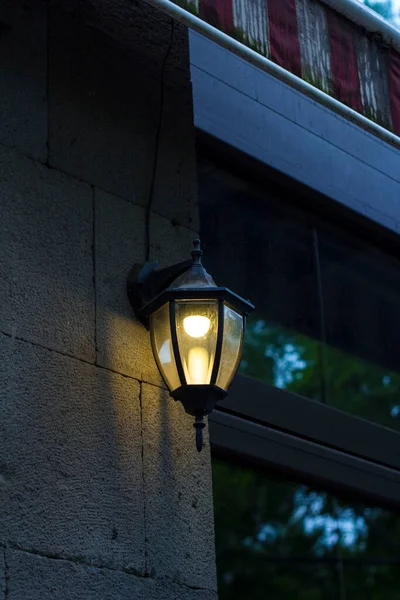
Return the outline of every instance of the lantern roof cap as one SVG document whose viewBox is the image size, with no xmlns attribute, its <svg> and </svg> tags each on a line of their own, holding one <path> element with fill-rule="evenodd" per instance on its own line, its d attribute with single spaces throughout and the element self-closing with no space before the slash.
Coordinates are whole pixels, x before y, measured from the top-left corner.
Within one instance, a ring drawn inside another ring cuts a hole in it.
<svg viewBox="0 0 400 600">
<path fill-rule="evenodd" d="M 192 258 L 192 263 L 190 267 L 172 283 L 171 287 L 178 289 L 184 288 L 187 289 L 198 288 L 217 287 L 211 275 L 207 272 L 202 264 L 202 257 L 203 253 L 200 247 L 200 240 L 198 239 L 193 242 L 194 248 L 191 254 Z"/>
<path fill-rule="evenodd" d="M 176 301 L 186 301 L 221 300 L 227 303 L 234 309 L 245 315 L 247 315 L 253 311 L 254 307 L 249 300 L 246 300 L 225 287 L 213 286 L 205 286 L 201 287 L 169 287 L 164 290 L 142 308 L 142 313 L 144 317 L 149 318 L 151 314 L 167 302 Z"/>
<path fill-rule="evenodd" d="M 253 311 L 254 307 L 249 300 L 244 299 L 227 288 L 217 286 L 210 274 L 206 271 L 201 261 L 202 253 L 200 246 L 200 240 L 195 240 L 192 255 L 192 259 L 160 270 L 157 263 L 147 263 L 138 274 L 135 265 L 128 279 L 128 294 L 137 316 L 142 323 L 148 328 L 150 315 L 167 302 L 185 300 L 191 301 L 214 300 L 224 301 L 234 309 L 245 315 Z"/>
</svg>

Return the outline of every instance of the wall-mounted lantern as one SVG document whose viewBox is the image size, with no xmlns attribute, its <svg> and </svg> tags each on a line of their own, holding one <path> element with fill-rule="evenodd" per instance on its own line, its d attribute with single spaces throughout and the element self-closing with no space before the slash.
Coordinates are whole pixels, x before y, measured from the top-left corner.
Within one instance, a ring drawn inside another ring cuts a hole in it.
<svg viewBox="0 0 400 600">
<path fill-rule="evenodd" d="M 159 369 L 172 397 L 182 403 L 186 412 L 195 417 L 197 451 L 201 451 L 203 443 L 204 416 L 212 412 L 217 401 L 224 397 L 239 365 L 242 353 L 246 316 L 254 309 L 253 305 L 226 288 L 217 286 L 201 264 L 200 240 L 195 240 L 191 260 L 159 270 L 157 263 L 148 263 L 142 268 L 136 265 L 128 275 L 128 296 L 137 317 L 150 331 L 153 352 Z"/>
</svg>

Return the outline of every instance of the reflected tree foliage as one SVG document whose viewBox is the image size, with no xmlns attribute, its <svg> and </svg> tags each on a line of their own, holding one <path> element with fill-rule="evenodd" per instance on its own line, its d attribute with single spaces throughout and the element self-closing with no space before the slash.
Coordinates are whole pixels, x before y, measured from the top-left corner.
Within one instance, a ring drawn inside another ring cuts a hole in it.
<svg viewBox="0 0 400 600">
<path fill-rule="evenodd" d="M 218 576 L 220 600 L 263 600 L 268 597 L 274 600 L 372 600 L 398 600 L 400 596 L 400 518 L 389 511 L 356 503 L 349 503 L 322 491 L 305 486 L 272 479 L 265 473 L 213 459 L 213 476 Z"/>
<path fill-rule="evenodd" d="M 400 431 L 400 375 L 387 369 L 346 353 L 330 346 L 323 347 L 320 341 L 298 333 L 256 317 L 248 322 L 244 352 L 240 370 L 243 374 L 309 398 L 313 400 L 325 401 L 334 407 Z"/>
</svg>

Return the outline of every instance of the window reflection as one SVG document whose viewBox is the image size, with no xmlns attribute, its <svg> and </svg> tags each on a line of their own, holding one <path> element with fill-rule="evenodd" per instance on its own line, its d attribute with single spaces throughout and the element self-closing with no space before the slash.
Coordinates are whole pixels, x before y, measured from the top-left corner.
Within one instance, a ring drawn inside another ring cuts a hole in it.
<svg viewBox="0 0 400 600">
<path fill-rule="evenodd" d="M 247 324 L 245 346 L 240 368 L 240 372 L 246 375 L 276 386 L 282 389 L 286 389 L 316 400 L 320 400 L 321 380 L 321 375 L 319 367 L 320 353 L 320 342 L 305 335 L 297 334 L 281 326 L 271 323 L 259 318 L 251 316 Z"/>
<path fill-rule="evenodd" d="M 268 183 L 262 189 L 203 160 L 199 166 L 200 212 L 202 236 L 207 256 L 206 265 L 217 279 L 246 297 L 250 295 L 257 309 L 248 323 L 240 372 L 264 382 L 328 404 L 339 409 L 400 431 L 400 262 L 370 243 L 357 239 L 356 233 L 337 229 L 330 224 L 328 218 L 324 221 L 294 206 L 284 189 Z"/>
<path fill-rule="evenodd" d="M 374 364 L 357 357 L 328 346 L 326 350 L 327 356 L 327 374 L 329 397 L 330 404 L 342 410 L 400 431 L 400 375 L 387 368 Z"/>
<path fill-rule="evenodd" d="M 398 316 L 400 301 L 400 264 L 390 256 L 367 244 L 350 237 L 321 229 L 319 234 L 320 274 L 322 286 L 327 344 L 326 353 L 326 375 L 329 403 L 339 408 L 389 427 L 400 429 L 400 377 L 399 373 L 400 321 Z"/>
<path fill-rule="evenodd" d="M 239 372 L 269 384 L 315 400 L 322 400 L 321 383 L 322 373 L 320 364 L 322 348 L 319 341 L 307 336 L 294 333 L 287 329 L 275 324 L 269 324 L 264 320 L 251 317 L 247 326 L 245 347 Z M 371 363 L 332 347 L 327 346 L 324 350 L 326 354 L 325 365 L 325 376 L 328 382 L 328 397 L 330 404 L 342 410 L 368 419 L 389 427 L 400 430 L 400 375 L 387 368 Z"/>
<path fill-rule="evenodd" d="M 213 458 L 213 480 L 219 596 L 220 600 L 256 600 L 270 598 L 277 600 L 295 599 L 312 600 L 341 600 L 349 598 L 356 600 L 398 600 L 400 592 L 400 517 L 387 510 L 341 499 L 322 490 L 275 479 L 266 473 Z"/>
</svg>

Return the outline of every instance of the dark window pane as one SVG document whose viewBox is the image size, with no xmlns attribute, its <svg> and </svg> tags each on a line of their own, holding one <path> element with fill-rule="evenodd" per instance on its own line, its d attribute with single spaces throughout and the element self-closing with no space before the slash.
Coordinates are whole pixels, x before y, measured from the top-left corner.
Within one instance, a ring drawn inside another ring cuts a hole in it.
<svg viewBox="0 0 400 600">
<path fill-rule="evenodd" d="M 319 400 L 352 414 L 400 431 L 400 262 L 357 236 L 357 232 L 337 229 L 313 215 L 294 207 L 293 198 L 287 196 L 287 190 L 268 183 L 262 189 L 205 161 L 199 161 L 199 178 L 201 230 L 206 253 L 206 265 L 217 281 L 253 301 L 257 309 L 249 319 L 240 371 L 244 374 L 315 400 Z"/>
<path fill-rule="evenodd" d="M 393 428 L 400 429 L 400 319 L 399 315 L 400 299 L 400 264 L 390 256 L 364 244 L 357 244 L 356 241 L 321 232 L 319 236 L 319 247 L 327 342 L 326 374 L 328 402 L 341 409 Z"/>
<path fill-rule="evenodd" d="M 321 372 L 319 368 L 320 346 L 319 338 L 320 326 L 314 252 L 313 232 L 307 223 L 289 213 L 282 205 L 281 199 L 271 190 L 260 191 L 237 178 L 205 164 L 199 170 L 199 179 L 201 198 L 201 226 L 202 238 L 206 252 L 205 263 L 215 280 L 245 297 L 250 297 L 257 309 L 248 322 L 241 372 L 262 381 L 295 391 L 313 399 L 319 399 L 321 387 Z"/>
<path fill-rule="evenodd" d="M 400 517 L 389 511 L 355 502 L 349 502 L 323 491 L 294 483 L 275 479 L 267 473 L 213 458 L 213 478 L 219 600 L 263 600 L 270 597 L 276 600 L 302 599 L 307 600 L 339 600 L 350 598 L 357 600 L 398 600 L 400 592 Z"/>
</svg>

